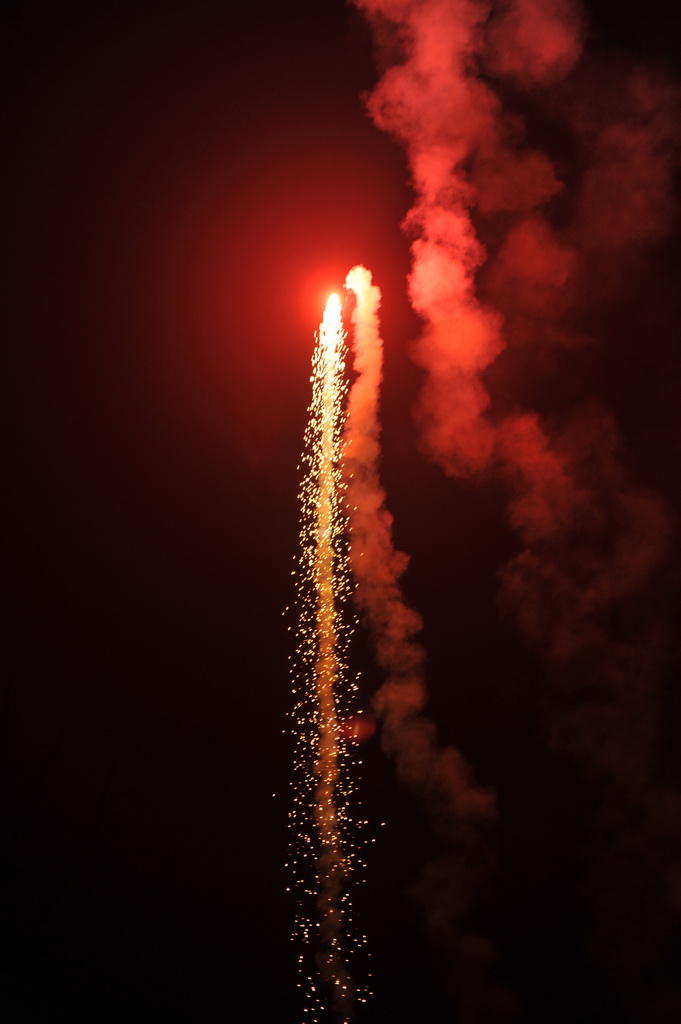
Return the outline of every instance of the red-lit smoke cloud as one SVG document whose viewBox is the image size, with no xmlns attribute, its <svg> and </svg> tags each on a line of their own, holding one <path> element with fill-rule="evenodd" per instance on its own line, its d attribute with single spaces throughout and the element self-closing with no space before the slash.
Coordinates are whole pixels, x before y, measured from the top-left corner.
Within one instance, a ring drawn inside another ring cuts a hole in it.
<svg viewBox="0 0 681 1024">
<path fill-rule="evenodd" d="M 451 475 L 500 474 L 508 483 L 510 520 L 522 546 L 502 571 L 502 607 L 513 611 L 528 643 L 546 658 L 548 683 L 546 722 L 551 743 L 571 753 L 587 779 L 599 786 L 603 831 L 610 839 L 599 884 L 605 903 L 646 890 L 647 909 L 635 908 L 636 936 L 618 928 L 622 958 L 637 944 L 649 954 L 678 902 L 678 870 L 668 817 L 678 800 L 656 783 L 657 686 L 668 640 L 660 596 L 673 526 L 664 501 L 631 479 L 613 415 L 583 380 L 549 410 L 529 392 L 517 369 L 532 356 L 534 372 L 598 343 L 598 323 L 615 310 L 620 292 L 643 252 L 663 237 L 674 215 L 672 180 L 677 161 L 679 88 L 663 72 L 618 58 L 594 60 L 582 51 L 588 27 L 580 6 L 571 0 L 354 0 L 372 23 L 384 73 L 366 102 L 372 119 L 406 148 L 415 198 L 404 224 L 411 241 L 410 301 L 424 323 L 413 356 L 426 373 L 417 413 L 424 453 Z M 505 392 L 498 396 L 489 383 L 496 363 L 505 366 Z M 615 886 L 603 882 L 619 863 Z"/>
<path fill-rule="evenodd" d="M 459 988 L 464 1013 L 469 1020 L 466 1004 L 507 1001 L 505 994 L 484 988 L 486 969 L 495 956 L 489 941 L 465 931 L 466 915 L 479 884 L 494 866 L 489 834 L 496 817 L 495 796 L 476 783 L 469 765 L 457 749 L 440 745 L 435 727 L 423 711 L 426 700 L 424 652 L 417 638 L 423 624 L 419 615 L 406 604 L 399 582 L 409 559 L 393 547 L 392 517 L 386 506 L 386 495 L 379 476 L 380 428 L 378 409 L 382 371 L 382 344 L 379 325 L 380 292 L 367 269 L 358 265 L 349 272 L 345 285 L 357 296 L 352 316 L 355 381 L 350 391 L 347 410 L 345 467 L 351 527 L 350 563 L 356 584 L 355 602 L 370 628 L 380 666 L 387 676 L 374 698 L 374 706 L 381 718 L 383 747 L 394 758 L 399 778 L 425 801 L 435 833 L 445 846 L 442 858 L 426 865 L 415 891 L 426 912 L 431 930 L 459 964 Z"/>
</svg>

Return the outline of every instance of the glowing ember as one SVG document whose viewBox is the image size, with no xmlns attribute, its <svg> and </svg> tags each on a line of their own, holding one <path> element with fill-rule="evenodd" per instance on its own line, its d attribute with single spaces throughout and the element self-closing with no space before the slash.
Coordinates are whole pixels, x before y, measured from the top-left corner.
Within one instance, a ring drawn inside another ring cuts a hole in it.
<svg viewBox="0 0 681 1024">
<path fill-rule="evenodd" d="M 347 739 L 355 743 L 363 742 L 371 738 L 375 731 L 375 722 L 366 716 L 356 715 L 349 718 L 343 721 L 340 726 L 342 735 Z"/>
<path fill-rule="evenodd" d="M 351 613 L 345 487 L 341 467 L 342 454 L 343 400 L 347 390 L 345 375 L 345 334 L 342 323 L 340 298 L 334 294 L 329 297 L 313 357 L 312 396 L 302 458 L 304 474 L 300 495 L 301 508 L 300 555 L 297 576 L 297 646 L 293 669 L 296 733 L 296 770 L 294 805 L 291 815 L 291 864 L 300 897 L 293 938 L 303 942 L 299 960 L 302 976 L 307 979 L 307 1020 L 318 1020 L 330 1002 L 336 1020 L 344 1023 L 351 1019 L 355 1000 L 364 1001 L 362 989 L 356 990 L 349 972 L 350 957 L 366 939 L 353 934 L 348 884 L 357 863 L 358 825 L 350 819 L 348 802 L 354 788 L 348 777 L 350 736 L 342 723 L 353 720 L 351 704 L 358 685 L 349 676 L 346 652 L 355 621 Z"/>
</svg>

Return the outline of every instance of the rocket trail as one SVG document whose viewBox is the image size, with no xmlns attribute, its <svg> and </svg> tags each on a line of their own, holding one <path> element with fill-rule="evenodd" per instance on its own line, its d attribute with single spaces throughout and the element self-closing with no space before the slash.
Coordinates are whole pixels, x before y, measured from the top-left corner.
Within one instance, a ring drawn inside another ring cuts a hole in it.
<svg viewBox="0 0 681 1024">
<path fill-rule="evenodd" d="M 477 783 L 472 769 L 459 749 L 441 744 L 434 724 L 426 715 L 425 651 L 418 638 L 423 623 L 419 614 L 406 603 L 400 581 L 409 559 L 393 545 L 391 515 L 379 473 L 380 445 L 379 399 L 382 376 L 382 343 L 379 320 L 380 292 L 367 268 L 355 265 L 347 276 L 346 287 L 355 294 L 356 302 L 352 317 L 355 379 L 349 395 L 344 466 L 347 480 L 351 528 L 350 559 L 356 585 L 354 599 L 373 641 L 377 661 L 386 678 L 374 697 L 374 708 L 382 721 L 382 747 L 393 758 L 399 779 L 423 801 L 442 852 L 438 860 L 427 863 L 413 892 L 425 912 L 430 936 L 458 966 L 461 1019 L 468 1020 L 466 1005 L 510 1005 L 513 996 L 488 982 L 487 974 L 496 954 L 488 940 L 469 931 L 467 919 L 477 891 L 495 867 L 492 836 L 497 816 L 494 793 Z"/>
<path fill-rule="evenodd" d="M 313 357 L 312 396 L 302 458 L 305 471 L 300 494 L 301 511 L 300 556 L 297 578 L 297 647 L 293 670 L 294 690 L 298 700 L 294 713 L 297 743 L 294 808 L 291 813 L 291 864 L 300 897 L 293 938 L 303 941 L 298 963 L 306 983 L 308 1021 L 323 1018 L 330 1002 L 334 1020 L 346 1024 L 353 1016 L 354 1001 L 364 999 L 361 990 L 356 991 L 348 969 L 350 954 L 365 941 L 352 935 L 349 881 L 356 864 L 357 824 L 351 821 L 348 804 L 353 787 L 348 777 L 349 759 L 348 740 L 343 727 L 356 686 L 348 674 L 347 649 L 354 622 L 349 610 L 350 588 L 344 482 L 341 467 L 342 458 L 343 402 L 347 389 L 345 374 L 345 335 L 338 296 L 332 295 L 327 304 Z"/>
</svg>

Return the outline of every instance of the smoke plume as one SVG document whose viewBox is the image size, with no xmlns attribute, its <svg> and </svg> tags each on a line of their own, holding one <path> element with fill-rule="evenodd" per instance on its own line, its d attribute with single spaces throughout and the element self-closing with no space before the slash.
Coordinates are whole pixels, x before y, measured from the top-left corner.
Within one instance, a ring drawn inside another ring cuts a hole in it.
<svg viewBox="0 0 681 1024">
<path fill-rule="evenodd" d="M 460 751 L 440 745 L 434 725 L 425 715 L 424 651 L 417 638 L 422 626 L 421 617 L 407 605 L 399 585 L 408 557 L 395 550 L 392 539 L 392 517 L 386 506 L 386 495 L 379 476 L 380 432 L 378 405 L 382 375 L 382 343 L 379 327 L 380 292 L 367 269 L 358 265 L 349 272 L 345 285 L 357 296 L 352 318 L 355 380 L 348 397 L 345 464 L 351 527 L 350 560 L 356 584 L 355 601 L 369 626 L 385 681 L 374 698 L 374 706 L 381 719 L 383 747 L 394 758 L 399 778 L 425 801 L 433 827 L 445 850 L 440 860 L 428 864 L 415 891 L 426 912 L 430 929 L 459 964 L 460 991 L 465 1019 L 474 1021 L 470 1008 L 482 1000 L 500 1000 L 500 993 L 484 989 L 485 970 L 494 957 L 488 940 L 465 932 L 465 917 L 479 884 L 494 866 L 489 833 L 496 817 L 494 794 L 476 784 L 471 770 Z"/>
<path fill-rule="evenodd" d="M 383 75 L 366 102 L 372 119 L 406 148 L 415 199 L 403 225 L 411 240 L 410 302 L 424 323 L 413 356 L 426 373 L 417 412 L 423 452 L 451 476 L 495 473 L 507 481 L 509 519 L 518 536 L 519 549 L 501 571 L 501 606 L 514 615 L 529 645 L 545 659 L 547 685 L 545 719 L 550 744 L 569 753 L 598 795 L 601 822 L 592 839 L 600 865 L 591 881 L 598 928 L 615 921 L 607 941 L 618 964 L 649 961 L 679 906 L 678 838 L 668 820 L 679 801 L 657 781 L 658 687 L 669 644 L 664 601 L 673 520 L 663 498 L 636 482 L 624 456 L 615 416 L 604 401 L 591 396 L 583 356 L 596 348 L 647 252 L 663 238 L 674 218 L 673 175 L 678 164 L 679 88 L 663 71 L 617 57 L 586 54 L 587 18 L 574 0 L 354 0 L 374 29 Z M 387 684 L 380 701 L 394 701 L 400 719 L 421 709 L 421 690 L 399 679 Z M 397 625 L 387 614 L 382 629 L 396 631 L 417 668 L 422 658 L 412 639 L 416 622 L 392 596 Z M 577 369 L 551 403 L 543 396 L 542 372 L 550 383 L 572 358 Z M 384 566 L 386 593 L 393 595 L 399 565 L 393 553 Z M 384 533 L 390 529 L 381 496 L 377 504 Z M 495 373 L 505 388 L 494 389 Z"/>
</svg>

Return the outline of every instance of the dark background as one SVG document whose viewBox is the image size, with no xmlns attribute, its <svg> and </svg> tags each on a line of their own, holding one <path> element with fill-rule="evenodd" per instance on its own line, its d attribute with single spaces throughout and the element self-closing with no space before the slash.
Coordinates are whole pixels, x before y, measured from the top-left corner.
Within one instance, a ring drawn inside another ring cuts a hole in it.
<svg viewBox="0 0 681 1024">
<path fill-rule="evenodd" d="M 420 458 L 409 413 L 421 379 L 407 352 L 419 326 L 405 299 L 408 245 L 398 226 L 411 201 L 403 155 L 365 116 L 360 95 L 376 81 L 368 32 L 356 11 L 335 0 L 233 10 L 221 3 L 13 4 L 4 19 L 3 196 L 5 201 L 3 338 L 6 610 L 0 745 L 0 1014 L 8 1021 L 216 1021 L 238 1016 L 291 1023 L 300 1015 L 285 864 L 292 742 L 284 731 L 291 702 L 283 609 L 293 598 L 290 574 L 297 541 L 297 464 L 306 414 L 313 335 L 328 295 L 357 261 L 370 266 L 382 291 L 386 364 L 383 468 L 398 546 L 412 555 L 406 594 L 425 615 L 432 716 L 446 741 L 456 743 L 500 798 L 502 870 L 480 898 L 476 919 L 498 946 L 500 980 L 516 990 L 526 1022 L 622 1021 L 617 982 L 600 968 L 590 944 L 590 910 L 580 890 L 590 796 L 568 759 L 547 751 L 538 720 L 543 671 L 497 608 L 497 570 L 514 549 L 499 485 L 452 482 Z M 364 801 L 376 830 L 359 911 L 373 952 L 376 996 L 359 1020 L 438 1023 L 458 1019 L 407 889 L 432 850 L 421 809 L 398 785 L 375 737 L 364 748 Z M 609 391 L 635 473 L 678 508 L 679 390 L 676 307 L 668 299 L 662 315 L 651 310 L 645 342 L 625 331 Z M 594 46 L 619 46 L 680 66 L 677 6 L 656 0 L 631 15 L 615 4 L 591 3 Z M 663 682 L 668 771 L 678 775 L 679 705 L 676 662 Z M 678 262 L 678 235 L 651 260 L 649 273 L 668 296 Z M 672 942 L 654 970 L 671 979 L 679 968 Z M 365 704 L 381 679 L 365 671 Z"/>
</svg>

